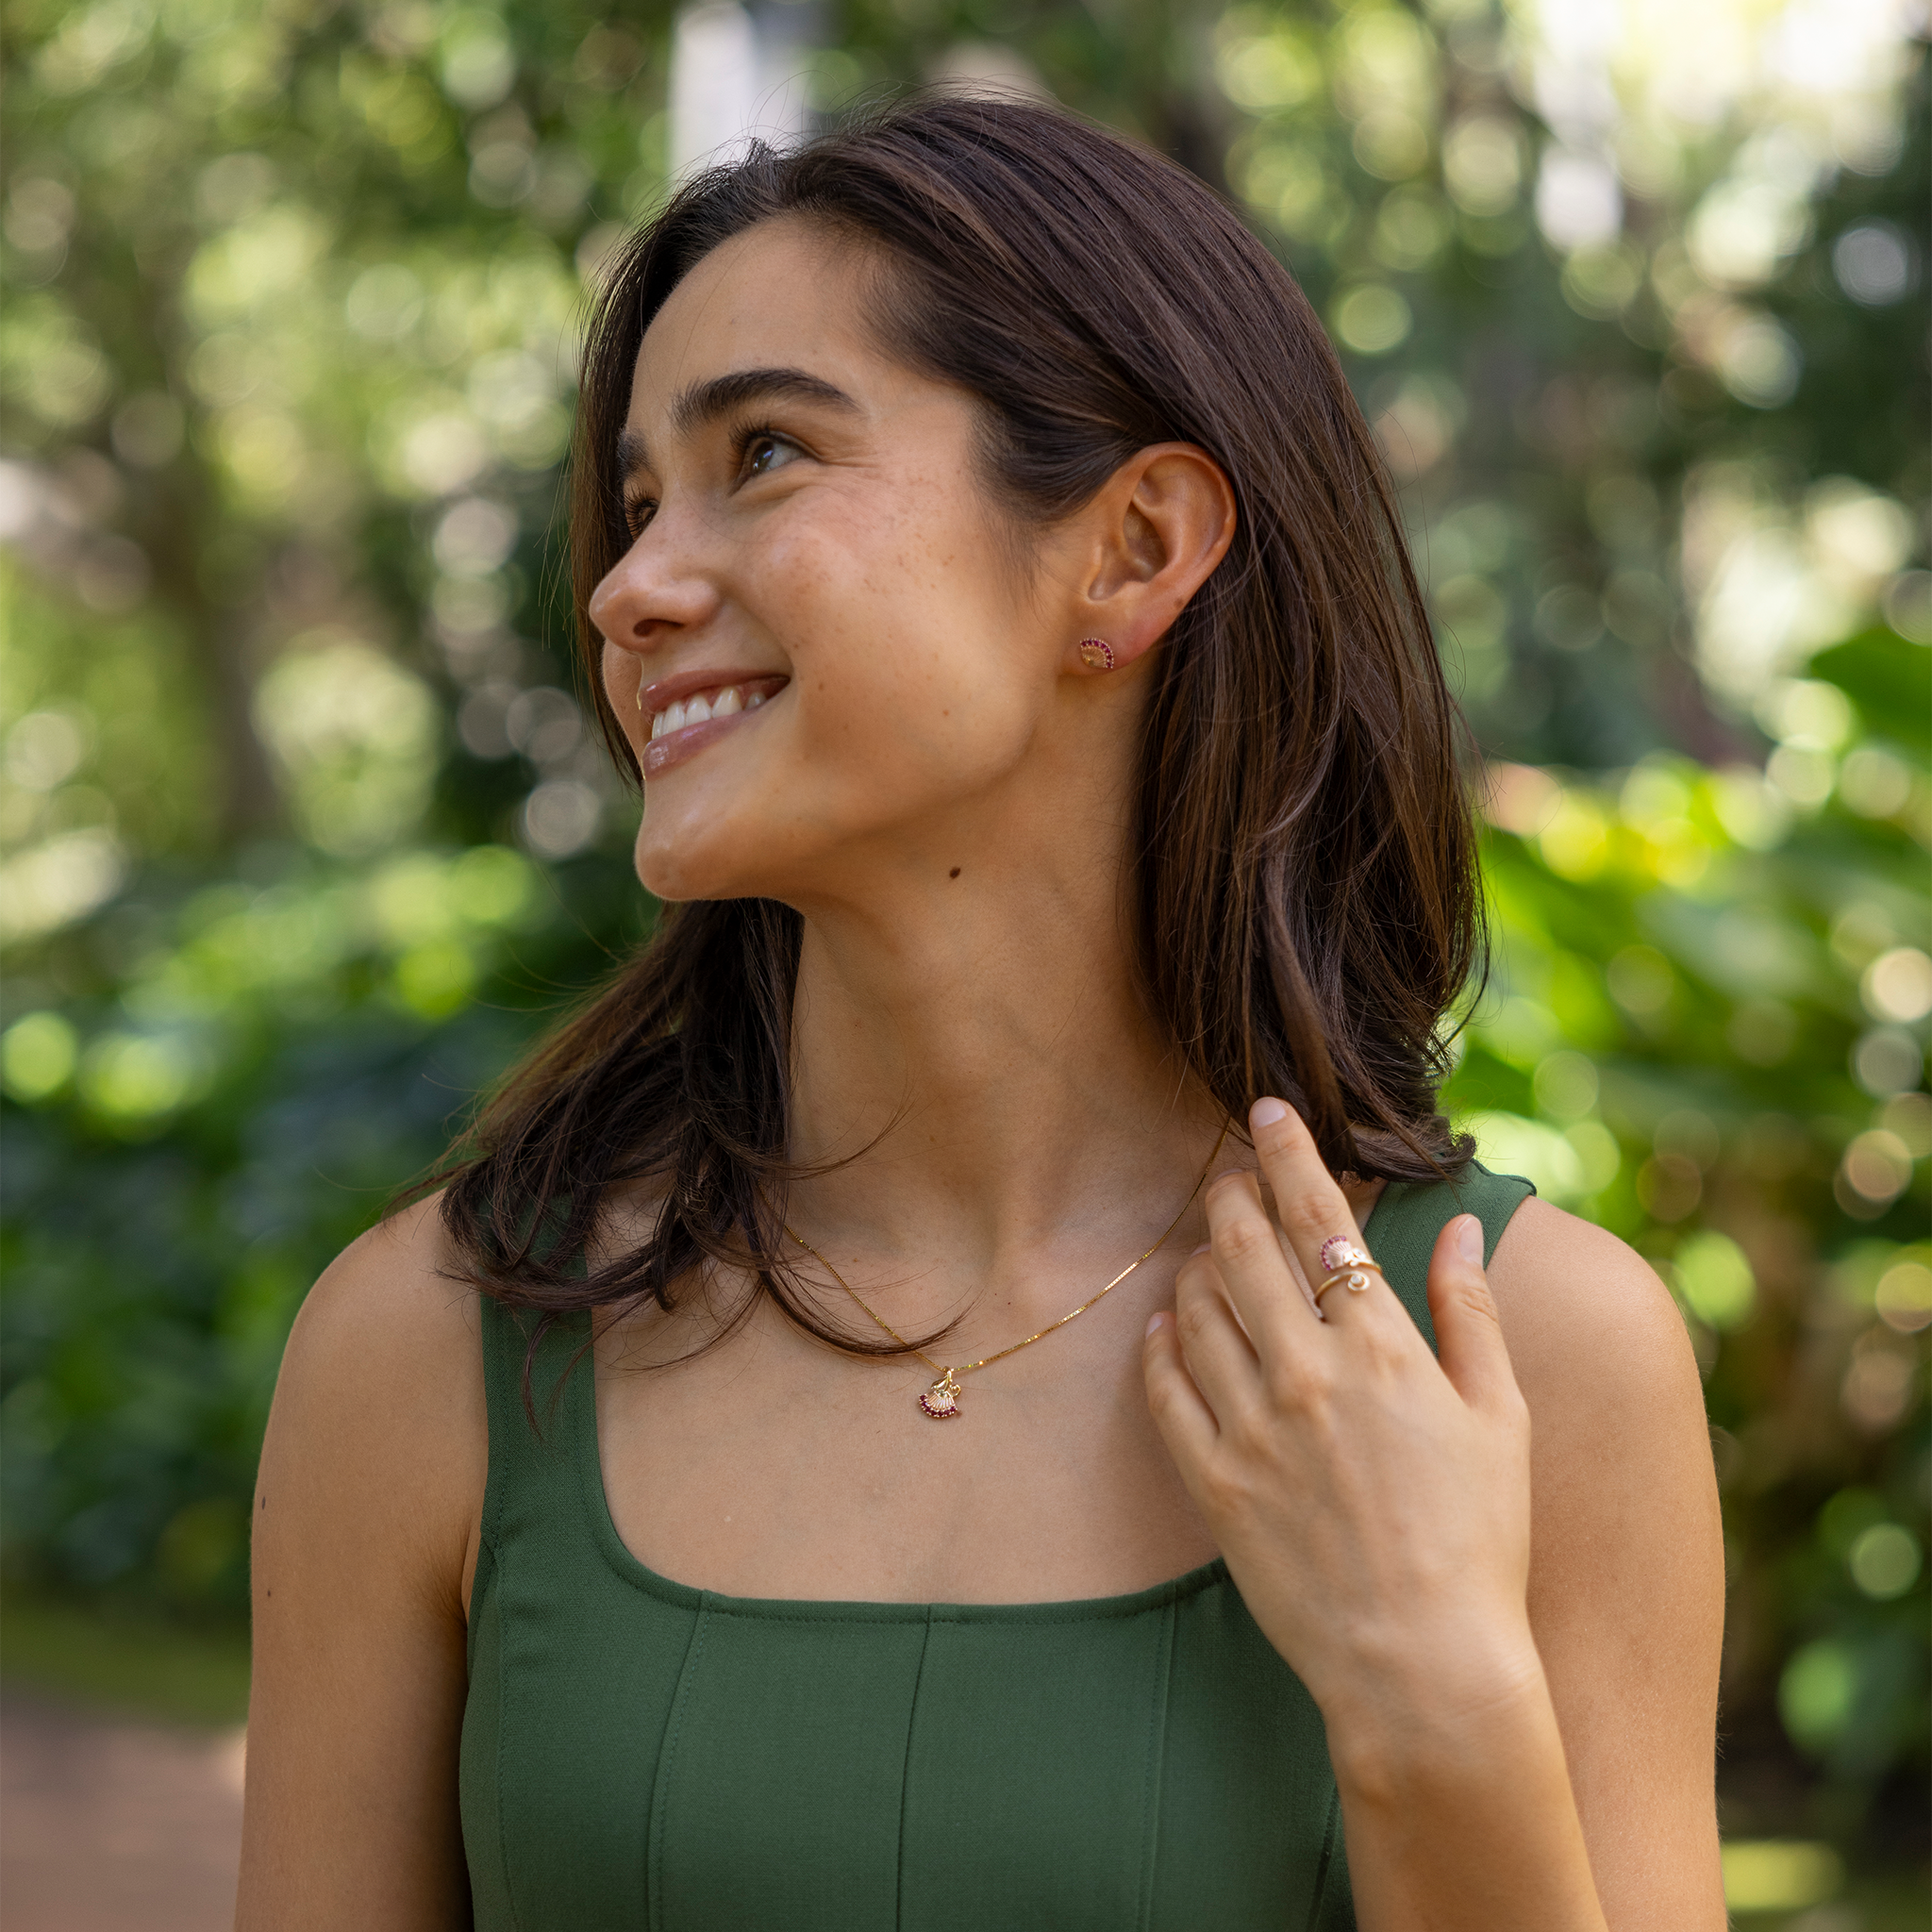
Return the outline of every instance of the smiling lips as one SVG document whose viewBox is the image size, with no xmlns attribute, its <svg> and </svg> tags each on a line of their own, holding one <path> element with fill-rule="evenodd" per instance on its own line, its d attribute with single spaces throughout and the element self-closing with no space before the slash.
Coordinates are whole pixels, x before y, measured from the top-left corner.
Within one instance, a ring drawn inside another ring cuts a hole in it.
<svg viewBox="0 0 1932 1932">
<path fill-rule="evenodd" d="M 652 683 L 642 691 L 643 707 L 651 715 L 650 741 L 642 752 L 641 766 L 647 779 L 690 757 L 764 705 L 788 680 L 782 675 L 751 675 L 685 673 Z"/>
<path fill-rule="evenodd" d="M 739 685 L 729 685 L 713 692 L 708 699 L 702 692 L 683 702 L 674 702 L 665 709 L 656 713 L 651 720 L 651 738 L 653 741 L 685 726 L 755 708 L 765 701 L 763 693 L 755 687 L 748 691 Z"/>
</svg>

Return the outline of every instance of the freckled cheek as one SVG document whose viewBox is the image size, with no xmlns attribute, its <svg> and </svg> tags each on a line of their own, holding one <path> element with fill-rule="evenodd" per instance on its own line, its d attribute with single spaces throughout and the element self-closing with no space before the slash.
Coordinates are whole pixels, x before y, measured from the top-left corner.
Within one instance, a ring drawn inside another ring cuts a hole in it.
<svg viewBox="0 0 1932 1932">
<path fill-rule="evenodd" d="M 979 604 L 1000 580 L 1000 564 L 970 508 L 931 487 L 910 484 L 826 503 L 815 514 L 777 530 L 759 559 L 758 574 L 794 590 L 853 599 L 855 616 L 865 603 L 899 609 L 930 598 L 952 608 Z"/>
<path fill-rule="evenodd" d="M 808 631 L 849 598 L 853 568 L 848 554 L 822 531 L 800 528 L 763 547 L 744 577 L 748 596 L 775 632 Z"/>
<path fill-rule="evenodd" d="M 807 689 L 858 694 L 904 682 L 937 641 L 930 635 L 936 616 L 917 584 L 874 553 L 820 536 L 790 541 L 768 552 L 747 591 L 760 622 L 791 660 L 794 675 Z"/>
<path fill-rule="evenodd" d="M 862 492 L 768 531 L 740 582 L 747 611 L 790 660 L 796 686 L 796 726 L 853 781 L 863 769 L 866 791 L 942 792 L 1006 766 L 1030 728 L 1024 666 L 1008 658 L 1026 656 L 998 558 L 991 556 L 979 521 L 948 495 L 931 488 L 894 493 Z"/>
</svg>

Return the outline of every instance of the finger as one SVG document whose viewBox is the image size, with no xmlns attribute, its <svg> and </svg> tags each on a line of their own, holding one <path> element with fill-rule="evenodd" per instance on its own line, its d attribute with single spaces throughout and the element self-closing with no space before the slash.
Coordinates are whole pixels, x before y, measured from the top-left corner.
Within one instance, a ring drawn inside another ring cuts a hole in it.
<svg viewBox="0 0 1932 1932">
<path fill-rule="evenodd" d="M 1205 1203 L 1217 1283 L 1233 1307 L 1257 1354 L 1265 1357 L 1306 1341 L 1306 1331 L 1297 1334 L 1295 1324 L 1307 1322 L 1315 1312 L 1263 1206 L 1256 1175 L 1246 1171 L 1222 1175 L 1209 1190 Z"/>
<path fill-rule="evenodd" d="M 1183 1266 L 1175 1284 L 1175 1327 L 1183 1360 L 1197 1388 L 1222 1427 L 1259 1395 L 1259 1378 L 1257 1354 L 1235 1318 L 1211 1255 L 1198 1250 Z"/>
<path fill-rule="evenodd" d="M 1250 1110 L 1251 1134 L 1289 1246 L 1313 1291 L 1336 1271 L 1322 1264 L 1323 1243 L 1337 1237 L 1365 1247 L 1345 1193 L 1328 1170 L 1300 1115 L 1278 1099 L 1263 1097 Z M 1399 1306 L 1378 1274 L 1368 1272 L 1368 1287 L 1358 1292 L 1341 1283 L 1321 1295 L 1320 1311 L 1325 1320 L 1357 1320 L 1371 1307 L 1384 1320 Z"/>
<path fill-rule="evenodd" d="M 1483 1227 L 1476 1216 L 1466 1213 L 1449 1222 L 1437 1240 L 1427 1274 L 1427 1294 L 1437 1336 L 1440 1364 L 1453 1386 L 1471 1407 L 1484 1409 L 1521 1403 L 1521 1396 L 1483 1265 Z"/>
<path fill-rule="evenodd" d="M 1143 1349 L 1143 1372 L 1149 1408 L 1171 1457 L 1185 1474 L 1207 1458 L 1217 1442 L 1219 1428 L 1212 1411 L 1191 1376 L 1181 1354 L 1173 1312 L 1161 1310 L 1149 1321 Z"/>
</svg>

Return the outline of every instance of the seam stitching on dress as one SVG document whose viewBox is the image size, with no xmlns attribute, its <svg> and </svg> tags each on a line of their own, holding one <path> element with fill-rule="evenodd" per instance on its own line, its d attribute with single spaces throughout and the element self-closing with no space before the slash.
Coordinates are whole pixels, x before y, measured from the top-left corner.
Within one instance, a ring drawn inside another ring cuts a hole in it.
<svg viewBox="0 0 1932 1932">
<path fill-rule="evenodd" d="M 485 1378 L 487 1454 L 486 1493 L 478 1541 L 500 1542 L 505 1492 L 512 1477 L 511 1461 L 515 1452 L 508 1438 L 510 1427 L 498 1428 L 504 1407 L 500 1383 L 500 1359 L 503 1345 L 499 1324 L 508 1319 L 499 1304 L 485 1297 L 479 1340 Z M 509 1425 L 522 1421 L 520 1413 L 509 1418 Z"/>
<path fill-rule="evenodd" d="M 504 1600 L 508 1578 L 500 1530 L 506 1492 L 512 1479 L 513 1448 L 507 1437 L 521 1416 L 501 1426 L 500 1358 L 504 1351 L 500 1323 L 508 1320 L 500 1304 L 484 1298 L 479 1324 L 479 1350 L 485 1384 L 487 1445 L 486 1491 L 478 1535 L 478 1559 L 466 1617 L 466 1674 L 472 1669 L 479 1618 L 477 1591 L 486 1554 L 490 1563 L 489 1587 L 495 1599 L 498 1631 L 495 1671 L 495 1740 L 491 1771 L 495 1862 L 512 1932 L 521 1932 L 521 1918 L 511 1879 L 507 1838 L 506 1773 L 509 1707 Z"/>
<path fill-rule="evenodd" d="M 496 1818 L 495 1846 L 502 1890 L 509 1911 L 511 1932 L 520 1932 L 521 1918 L 511 1880 L 507 1838 L 505 1790 L 506 1736 L 508 1717 L 507 1645 L 503 1640 L 502 1587 L 505 1572 L 500 1558 L 492 1548 L 493 1582 L 497 1589 L 497 1611 L 499 1623 L 496 1667 L 497 1695 L 495 1762 L 492 1777 Z"/>
<path fill-rule="evenodd" d="M 908 1716 L 900 1793 L 894 1894 L 894 1932 L 900 1932 L 904 1918 L 907 1875 L 906 1854 L 907 1804 L 914 1729 L 917 1720 L 924 1668 L 931 1638 L 933 1619 L 929 1612 L 924 1624 Z"/>
<path fill-rule="evenodd" d="M 678 1740 L 705 1636 L 709 1607 L 702 1603 L 696 1612 L 654 1775 L 645 1852 L 645 1921 L 647 1931 L 660 1922 L 660 1862 L 664 1818 Z"/>
<path fill-rule="evenodd" d="M 1141 1932 L 1151 1932 L 1158 1853 L 1160 1797 L 1164 1761 L 1165 1731 L 1171 1692 L 1174 1654 L 1176 1641 L 1177 1605 L 1172 1602 L 1165 1607 L 1158 1666 L 1158 1681 L 1150 1707 L 1148 1730 L 1146 1788 L 1143 1799 L 1142 1828 L 1144 1843 L 1139 1924 Z"/>
<path fill-rule="evenodd" d="M 1339 1785 L 1331 1785 L 1331 1795 L 1327 1810 L 1321 1856 L 1318 1864 L 1314 1888 L 1304 1932 L 1314 1932 L 1324 1904 L 1336 1844 L 1340 1807 Z"/>
</svg>

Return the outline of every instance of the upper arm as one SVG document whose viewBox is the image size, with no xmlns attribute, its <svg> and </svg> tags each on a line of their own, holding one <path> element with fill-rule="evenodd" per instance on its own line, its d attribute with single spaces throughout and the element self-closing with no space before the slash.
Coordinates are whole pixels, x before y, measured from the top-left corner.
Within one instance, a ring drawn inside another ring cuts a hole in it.
<svg viewBox="0 0 1932 1932">
<path fill-rule="evenodd" d="M 1715 1724 L 1724 1616 L 1724 1559 L 1719 1506 L 1699 1375 L 1683 1321 L 1655 1272 L 1620 1240 L 1534 1199 L 1515 1213 L 1493 1255 L 1490 1276 L 1510 1357 L 1532 1418 L 1532 1546 L 1528 1611 L 1552 1693 L 1601 1901 L 1613 1932 L 1724 1925 L 1714 1814 Z"/>
<path fill-rule="evenodd" d="M 475 1295 L 437 1273 L 441 1248 L 433 1203 L 425 1203 L 367 1233 L 324 1274 L 299 1313 L 283 1360 L 262 1453 L 253 1522 L 254 1649 L 239 1926 L 399 1928 L 469 1924 L 457 1799 L 457 1757 L 466 1678 L 465 1580 L 473 1563 L 487 1470 L 488 1440 Z"/>
</svg>

